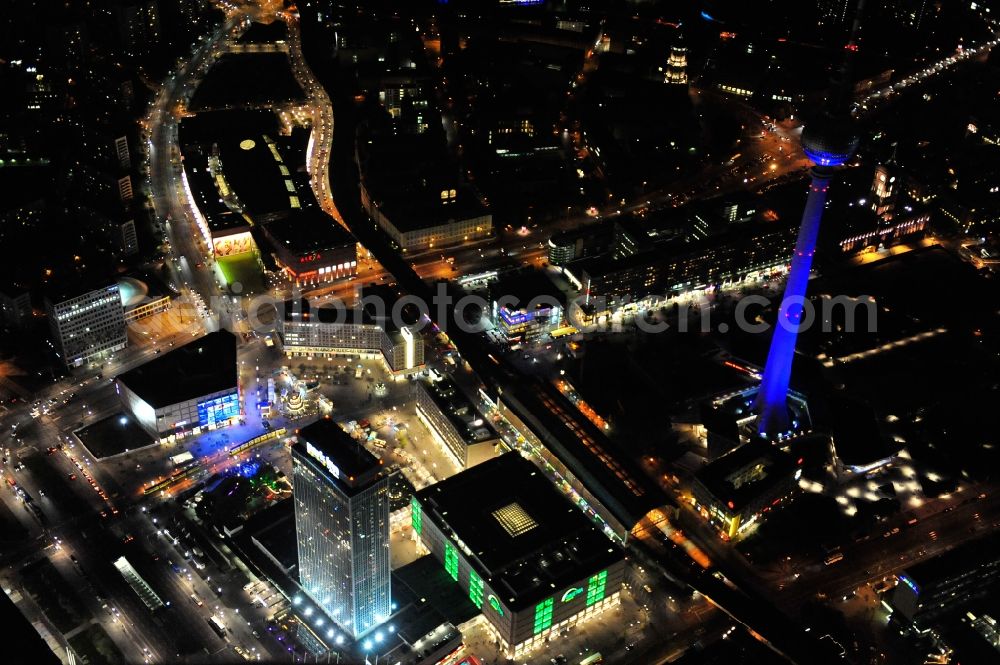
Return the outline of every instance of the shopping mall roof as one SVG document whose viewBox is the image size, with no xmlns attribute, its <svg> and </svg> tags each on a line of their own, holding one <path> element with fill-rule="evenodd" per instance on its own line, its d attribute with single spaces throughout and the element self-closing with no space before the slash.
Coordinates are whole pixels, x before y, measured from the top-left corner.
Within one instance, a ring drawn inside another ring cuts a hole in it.
<svg viewBox="0 0 1000 665">
<path fill-rule="evenodd" d="M 194 341 L 165 353 L 146 363 L 119 375 L 117 379 L 151 407 L 160 408 L 213 393 L 236 389 L 238 382 L 236 336 L 224 329 L 206 335 Z"/>
<path fill-rule="evenodd" d="M 263 228 L 271 242 L 297 255 L 302 255 L 320 251 L 348 246 L 357 242 L 352 235 L 325 212 L 317 207 L 293 211 L 287 216 L 268 222 Z"/>
<path fill-rule="evenodd" d="M 438 381 L 420 381 L 420 385 L 427 393 L 440 411 L 451 423 L 466 445 L 470 445 L 498 438 L 497 433 L 488 420 L 484 419 L 472 402 L 451 379 L 445 378 Z"/>
<path fill-rule="evenodd" d="M 220 232 L 235 230 L 249 230 L 249 223 L 241 216 L 229 209 L 221 197 L 216 180 L 209 171 L 207 162 L 199 164 L 199 156 L 191 155 L 185 162 L 185 177 L 199 211 L 205 219 L 210 231 L 214 235 Z"/>
<path fill-rule="evenodd" d="M 372 454 L 357 440 L 352 437 L 330 418 L 322 418 L 296 432 L 298 441 L 293 445 L 293 450 L 305 458 L 316 460 L 316 467 L 322 469 L 322 473 L 337 484 L 347 494 L 364 489 L 384 469 L 383 461 Z M 310 453 L 309 446 L 315 448 L 329 463 Z"/>
<path fill-rule="evenodd" d="M 740 510 L 758 496 L 766 492 L 776 485 L 786 482 L 796 469 L 796 462 L 792 457 L 768 443 L 756 440 L 739 447 L 708 464 L 695 474 L 695 478 L 715 497 L 721 502 L 731 504 L 730 510 Z M 761 472 L 747 475 L 747 471 L 759 466 Z"/>
<path fill-rule="evenodd" d="M 258 223 L 301 208 L 300 192 L 294 181 L 292 173 L 299 165 L 286 163 L 279 145 L 272 135 L 258 131 L 247 131 L 240 134 L 230 134 L 218 137 L 216 144 L 218 148 L 221 170 L 226 182 L 241 204 L 243 211 Z"/>
<path fill-rule="evenodd" d="M 419 491 L 416 496 L 425 517 L 468 548 L 467 557 L 480 575 L 504 598 L 506 604 L 514 610 L 527 606 L 560 589 L 623 559 L 623 554 L 580 509 L 561 494 L 540 469 L 517 453 L 512 452 L 484 462 Z"/>
</svg>

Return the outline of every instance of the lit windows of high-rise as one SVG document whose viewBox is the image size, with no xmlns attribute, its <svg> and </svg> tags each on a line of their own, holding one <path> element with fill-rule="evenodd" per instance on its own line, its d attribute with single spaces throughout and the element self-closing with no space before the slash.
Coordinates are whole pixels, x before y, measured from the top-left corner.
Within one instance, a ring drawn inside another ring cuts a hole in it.
<svg viewBox="0 0 1000 665">
<path fill-rule="evenodd" d="M 293 489 L 300 582 L 305 591 L 321 606 L 331 619 L 354 637 L 359 637 L 389 618 L 391 611 L 390 583 L 388 478 L 381 460 L 374 457 L 330 419 L 322 419 L 302 429 L 292 449 L 293 473 Z"/>
</svg>

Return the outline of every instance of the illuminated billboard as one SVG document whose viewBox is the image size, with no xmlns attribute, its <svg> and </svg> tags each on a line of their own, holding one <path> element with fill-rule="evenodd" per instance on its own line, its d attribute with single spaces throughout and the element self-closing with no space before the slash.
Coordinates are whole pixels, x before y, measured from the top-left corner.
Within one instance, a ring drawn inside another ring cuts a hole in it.
<svg viewBox="0 0 1000 665">
<path fill-rule="evenodd" d="M 199 426 L 215 426 L 239 415 L 240 409 L 239 394 L 235 392 L 229 395 L 200 402 L 197 406 L 199 423 Z"/>
<path fill-rule="evenodd" d="M 238 233 L 226 236 L 213 238 L 214 255 L 219 257 L 236 255 L 250 252 L 256 249 L 252 236 L 249 231 Z"/>
</svg>

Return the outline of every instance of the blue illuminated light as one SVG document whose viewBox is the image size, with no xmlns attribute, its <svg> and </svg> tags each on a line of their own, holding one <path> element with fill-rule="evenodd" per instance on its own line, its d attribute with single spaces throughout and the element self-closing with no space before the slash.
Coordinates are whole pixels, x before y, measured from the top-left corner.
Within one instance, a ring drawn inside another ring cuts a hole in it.
<svg viewBox="0 0 1000 665">
<path fill-rule="evenodd" d="M 851 153 L 837 153 L 813 150 L 803 145 L 803 150 L 807 157 L 816 164 L 823 166 L 836 166 L 841 165 L 851 158 Z"/>
<path fill-rule="evenodd" d="M 235 470 L 237 474 L 245 478 L 252 478 L 259 473 L 261 465 L 259 461 L 252 461 L 239 465 Z"/>
<path fill-rule="evenodd" d="M 240 412 L 239 394 L 235 392 L 231 394 L 201 402 L 197 405 L 199 422 L 199 426 L 213 426 L 238 416 Z"/>
<path fill-rule="evenodd" d="M 758 431 L 762 436 L 770 438 L 781 437 L 789 433 L 793 426 L 789 419 L 787 399 L 797 337 L 802 320 L 806 292 L 829 182 L 829 175 L 814 171 L 790 268 L 757 398 L 759 416 L 757 424 Z"/>
<path fill-rule="evenodd" d="M 528 312 L 520 312 L 512 311 L 503 306 L 499 311 L 501 319 L 509 326 L 513 326 L 523 324 L 533 320 L 539 315 L 540 311 Z M 543 310 L 547 312 L 549 310 Z"/>
<path fill-rule="evenodd" d="M 704 19 L 710 21 L 717 22 L 717 20 L 705 11 L 701 11 L 700 16 Z"/>
<path fill-rule="evenodd" d="M 898 579 L 910 588 L 914 593 L 919 595 L 919 589 L 915 583 L 905 575 L 899 575 Z"/>
</svg>

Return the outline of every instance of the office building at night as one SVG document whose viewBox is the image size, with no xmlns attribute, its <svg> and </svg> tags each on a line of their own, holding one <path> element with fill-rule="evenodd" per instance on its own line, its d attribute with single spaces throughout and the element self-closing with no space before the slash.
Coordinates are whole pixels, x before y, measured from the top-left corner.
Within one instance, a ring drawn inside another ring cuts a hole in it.
<svg viewBox="0 0 1000 665">
<path fill-rule="evenodd" d="M 682 40 L 678 37 L 678 41 L 671 48 L 664 74 L 664 82 L 668 84 L 686 87 L 688 83 L 687 68 L 687 49 Z"/>
<path fill-rule="evenodd" d="M 614 227 L 609 224 L 604 224 L 597 227 L 587 226 L 554 234 L 548 241 L 548 260 L 551 265 L 562 266 L 576 260 L 590 257 L 605 253 L 614 242 Z"/>
<path fill-rule="evenodd" d="M 32 316 L 32 308 L 29 292 L 16 285 L 12 285 L 0 291 L 0 326 L 14 328 L 18 328 L 27 324 Z"/>
<path fill-rule="evenodd" d="M 508 658 L 520 658 L 545 644 L 548 638 L 585 621 L 598 618 L 608 609 L 617 606 L 625 569 L 623 552 L 614 544 L 545 478 L 541 470 L 515 452 L 482 463 L 417 492 L 411 503 L 413 534 L 427 547 L 485 617 L 489 629 Z"/>
<path fill-rule="evenodd" d="M 50 292 L 45 299 L 45 303 L 52 339 L 57 353 L 67 367 L 78 367 L 89 361 L 125 348 L 127 341 L 124 313 L 118 283 L 94 289 L 76 289 Z"/>
<path fill-rule="evenodd" d="M 566 268 L 579 287 L 584 305 L 613 307 L 614 303 L 634 302 L 652 296 L 678 295 L 719 284 L 731 284 L 760 278 L 785 269 L 794 239 L 794 229 L 784 225 L 766 224 L 746 224 L 735 227 L 720 235 L 701 238 L 692 242 L 670 241 L 651 249 L 627 251 L 632 244 L 626 234 L 618 233 L 618 256 L 606 255 L 570 263 Z"/>
<path fill-rule="evenodd" d="M 316 603 L 320 605 L 330 618 L 353 637 L 358 638 L 388 619 L 391 613 L 389 529 L 389 480 L 381 460 L 376 458 L 332 420 L 322 419 L 298 431 L 298 440 L 292 447 L 294 508 L 300 584 Z"/>
<path fill-rule="evenodd" d="M 424 349 L 423 340 L 416 327 L 394 325 L 391 320 L 374 316 L 363 310 L 313 306 L 305 299 L 285 302 L 284 314 L 277 319 L 278 329 L 286 356 L 293 357 L 356 355 L 367 358 L 382 358 L 390 372 L 397 376 L 402 376 L 424 365 Z"/>
<path fill-rule="evenodd" d="M 797 488 L 796 480 L 802 475 L 799 467 L 790 456 L 767 443 L 756 440 L 741 446 L 710 463 L 696 473 L 690 486 L 692 503 L 701 515 L 716 527 L 724 539 L 735 539 L 747 528 L 763 519 L 769 511 L 790 497 Z"/>
<path fill-rule="evenodd" d="M 545 274 L 535 271 L 527 271 L 504 276 L 492 284 L 490 290 L 491 308 L 491 318 L 502 340 L 509 346 L 528 345 L 545 341 L 563 326 L 564 316 L 564 296 Z"/>
<path fill-rule="evenodd" d="M 372 186 L 362 180 L 362 202 L 367 212 L 381 229 L 391 238 L 402 251 L 416 251 L 446 247 L 493 237 L 493 222 L 491 213 L 481 204 L 474 191 L 468 186 L 431 191 L 401 192 L 397 194 L 386 193 L 383 197 L 372 193 Z"/>
<path fill-rule="evenodd" d="M 929 559 L 918 562 L 897 576 L 899 582 L 892 593 L 889 602 L 893 611 L 893 617 L 905 625 L 910 625 L 922 632 L 930 628 L 940 618 L 953 613 L 994 592 L 1000 582 L 1000 536 L 992 535 L 965 543 L 954 549 Z"/>
<path fill-rule="evenodd" d="M 499 436 L 488 420 L 483 417 L 472 402 L 450 378 L 442 378 L 442 380 L 417 380 L 416 407 L 418 418 L 440 439 L 446 451 L 463 468 L 470 467 L 493 457 L 500 442 Z"/>
<path fill-rule="evenodd" d="M 163 354 L 118 376 L 115 380 L 117 391 L 124 407 L 154 438 L 167 442 L 191 433 L 196 434 L 228 426 L 238 421 L 242 414 L 238 380 L 236 337 L 227 330 L 220 330 Z"/>
</svg>

